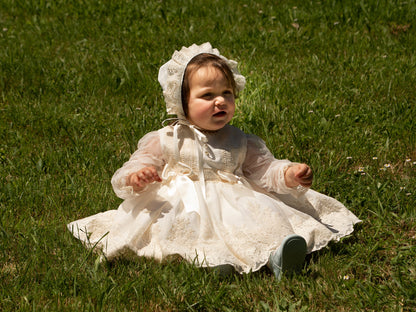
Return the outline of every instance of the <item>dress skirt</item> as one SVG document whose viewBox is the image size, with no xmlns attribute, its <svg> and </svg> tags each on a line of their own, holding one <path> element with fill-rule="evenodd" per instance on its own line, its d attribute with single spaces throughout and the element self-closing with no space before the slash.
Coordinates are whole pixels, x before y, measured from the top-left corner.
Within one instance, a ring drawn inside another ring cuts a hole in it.
<svg viewBox="0 0 416 312">
<path fill-rule="evenodd" d="M 276 250 L 287 235 L 297 234 L 305 238 L 309 253 L 324 248 L 331 240 L 338 240 L 352 232 L 354 224 L 361 221 L 343 205 L 335 199 L 311 190 L 296 197 L 289 194 L 268 193 L 258 189 L 243 179 L 232 181 L 194 181 L 185 175 L 178 175 L 159 183 L 150 184 L 145 192 L 125 200 L 117 210 L 111 210 L 72 222 L 68 226 L 69 230 L 89 247 L 100 249 L 107 259 L 130 255 L 149 257 L 161 260 L 171 255 L 178 255 L 198 266 L 207 267 L 230 264 L 240 273 L 246 273 L 258 270 L 267 263 L 270 254 Z"/>
</svg>

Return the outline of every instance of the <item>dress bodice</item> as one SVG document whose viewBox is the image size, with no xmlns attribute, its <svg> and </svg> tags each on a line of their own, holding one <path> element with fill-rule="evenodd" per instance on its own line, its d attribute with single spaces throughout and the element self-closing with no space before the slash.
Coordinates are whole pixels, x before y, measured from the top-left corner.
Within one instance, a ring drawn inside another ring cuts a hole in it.
<svg viewBox="0 0 416 312">
<path fill-rule="evenodd" d="M 229 125 L 215 132 L 205 132 L 196 131 L 185 125 L 179 125 L 176 129 L 170 126 L 160 129 L 161 133 L 161 145 L 164 156 L 167 160 L 169 170 L 173 170 L 179 173 L 185 173 L 192 179 L 197 180 L 202 167 L 205 180 L 214 180 L 219 178 L 218 172 L 230 173 L 238 176 L 242 176 L 242 165 L 245 159 L 247 147 L 247 137 L 241 130 Z M 177 131 L 177 141 L 175 138 L 175 131 Z"/>
</svg>

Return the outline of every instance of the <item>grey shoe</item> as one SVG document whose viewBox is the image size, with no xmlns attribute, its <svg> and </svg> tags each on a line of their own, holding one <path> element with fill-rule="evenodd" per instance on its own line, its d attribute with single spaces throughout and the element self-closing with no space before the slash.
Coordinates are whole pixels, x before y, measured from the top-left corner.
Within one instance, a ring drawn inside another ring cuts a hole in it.
<svg viewBox="0 0 416 312">
<path fill-rule="evenodd" d="M 307 246 L 306 242 L 304 238 L 298 235 L 297 234 L 286 236 L 281 245 L 276 252 L 272 253 L 269 258 L 269 266 L 278 280 L 282 279 L 281 278 L 282 274 L 288 274 L 300 271 L 303 267 L 304 262 L 307 250 Z"/>
<path fill-rule="evenodd" d="M 232 265 L 228 264 L 222 264 L 224 265 L 220 265 L 213 267 L 212 268 L 215 274 L 220 275 L 218 276 L 224 277 L 232 275 L 235 271 L 234 267 Z"/>
</svg>

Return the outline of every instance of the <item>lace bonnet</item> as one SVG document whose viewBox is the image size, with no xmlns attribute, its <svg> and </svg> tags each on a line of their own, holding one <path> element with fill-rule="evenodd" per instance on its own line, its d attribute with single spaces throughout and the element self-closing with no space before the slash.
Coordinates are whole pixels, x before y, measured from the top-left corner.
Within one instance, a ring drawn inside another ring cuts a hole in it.
<svg viewBox="0 0 416 312">
<path fill-rule="evenodd" d="M 220 54 L 218 50 L 212 47 L 210 43 L 208 42 L 200 45 L 193 44 L 191 47 L 184 47 L 179 51 L 174 52 L 171 59 L 161 67 L 159 71 L 158 80 L 162 87 L 167 109 L 167 113 L 177 115 L 178 118 L 185 118 L 185 117 L 182 105 L 182 96 L 181 98 L 182 83 L 185 70 L 189 62 L 196 56 L 203 53 L 207 53 L 219 56 L 220 58 L 224 59 L 231 70 L 233 74 L 236 85 L 236 89 L 238 92 L 243 90 L 245 85 L 245 77 L 240 74 L 237 68 L 237 61 L 229 60 Z"/>
</svg>

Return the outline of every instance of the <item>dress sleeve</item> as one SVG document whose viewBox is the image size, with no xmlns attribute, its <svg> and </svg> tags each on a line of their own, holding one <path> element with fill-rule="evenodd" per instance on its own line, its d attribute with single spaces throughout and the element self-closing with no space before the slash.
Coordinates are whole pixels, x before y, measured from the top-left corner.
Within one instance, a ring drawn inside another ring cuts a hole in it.
<svg viewBox="0 0 416 312">
<path fill-rule="evenodd" d="M 247 142 L 247 151 L 245 160 L 243 164 L 243 172 L 246 177 L 260 187 L 267 191 L 282 194 L 291 194 L 297 197 L 308 190 L 305 188 L 290 188 L 286 186 L 284 176 L 285 173 L 288 168 L 296 164 L 288 160 L 279 160 L 274 157 L 263 141 L 259 137 L 252 135 L 248 135 Z"/>
<path fill-rule="evenodd" d="M 139 141 L 137 150 L 133 153 L 128 161 L 119 169 L 114 174 L 111 181 L 114 191 L 119 198 L 126 199 L 132 196 L 137 196 L 138 194 L 134 192 L 132 187 L 126 185 L 126 178 L 132 173 L 149 166 L 154 166 L 160 175 L 161 175 L 165 161 L 162 154 L 159 132 L 158 131 L 154 131 L 147 134 Z"/>
</svg>

